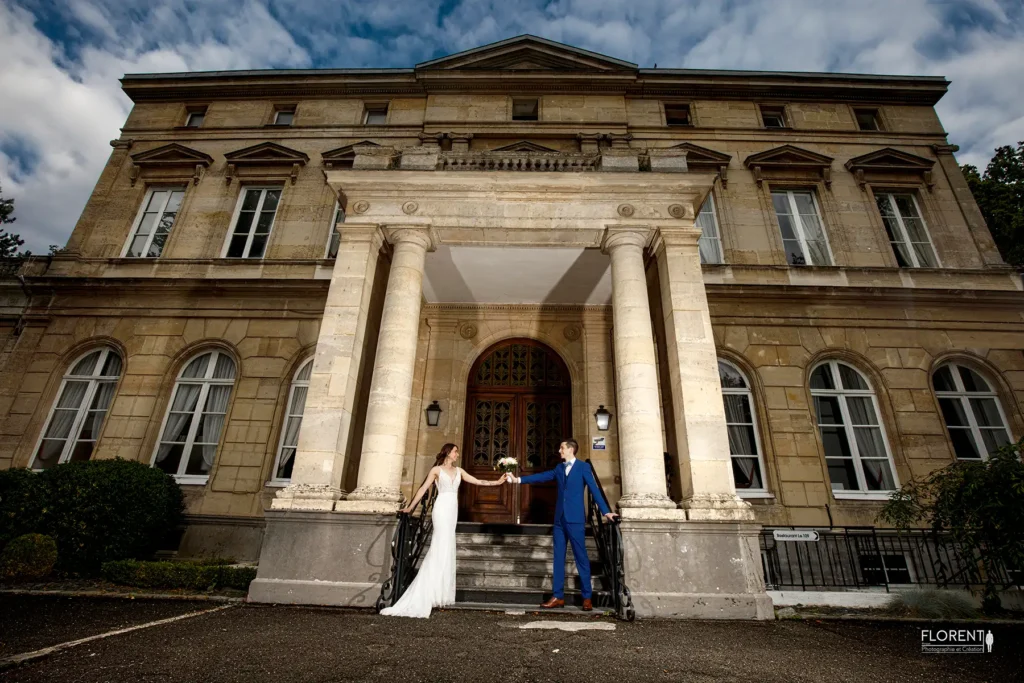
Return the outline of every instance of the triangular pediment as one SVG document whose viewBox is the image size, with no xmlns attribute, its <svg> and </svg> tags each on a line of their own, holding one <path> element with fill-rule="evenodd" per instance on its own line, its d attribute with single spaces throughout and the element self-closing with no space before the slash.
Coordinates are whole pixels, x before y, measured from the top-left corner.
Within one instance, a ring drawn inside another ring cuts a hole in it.
<svg viewBox="0 0 1024 683">
<path fill-rule="evenodd" d="M 265 142 L 253 146 L 231 152 L 225 154 L 226 161 L 231 164 L 298 164 L 303 165 L 310 159 L 305 153 L 270 142 Z"/>
<path fill-rule="evenodd" d="M 529 141 L 524 140 L 491 150 L 494 152 L 532 152 L 555 153 L 560 151 Z"/>
<path fill-rule="evenodd" d="M 196 165 L 209 166 L 213 160 L 210 155 L 177 143 L 172 143 L 157 148 L 132 155 L 132 162 L 138 166 L 181 165 L 192 166 Z"/>
<path fill-rule="evenodd" d="M 763 168 L 778 167 L 784 167 L 793 168 L 797 167 L 812 168 L 830 167 L 833 158 L 791 145 L 784 145 L 747 157 L 744 163 L 748 168 L 758 166 Z"/>
<path fill-rule="evenodd" d="M 931 169 L 934 164 L 933 160 L 911 154 L 892 148 L 885 148 L 850 159 L 845 165 L 848 170 L 854 171 L 858 169 L 876 171 L 903 171 L 922 172 Z"/>
<path fill-rule="evenodd" d="M 416 70 L 477 70 L 500 71 L 595 71 L 601 72 L 618 71 L 634 71 L 639 68 L 636 64 L 534 36 L 524 35 L 421 63 L 416 66 Z"/>
<path fill-rule="evenodd" d="M 730 164 L 731 156 L 720 152 L 689 143 L 681 143 L 670 148 L 687 151 L 687 166 L 713 166 L 717 167 Z"/>
<path fill-rule="evenodd" d="M 354 159 L 355 155 L 355 147 L 360 146 L 368 146 L 379 147 L 379 144 L 366 140 L 355 143 L 324 152 L 320 155 L 324 161 L 333 161 Z"/>
</svg>

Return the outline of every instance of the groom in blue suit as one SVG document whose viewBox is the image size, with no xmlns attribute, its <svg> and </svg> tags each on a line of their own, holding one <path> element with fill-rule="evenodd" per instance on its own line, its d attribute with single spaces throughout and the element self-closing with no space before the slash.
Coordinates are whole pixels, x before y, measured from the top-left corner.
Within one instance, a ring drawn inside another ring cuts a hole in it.
<svg viewBox="0 0 1024 683">
<path fill-rule="evenodd" d="M 554 523 L 553 597 L 540 606 L 544 608 L 564 607 L 565 558 L 567 541 L 572 547 L 575 562 L 582 586 L 583 611 L 592 611 L 592 593 L 590 564 L 585 545 L 586 510 L 584 500 L 584 484 L 589 488 L 602 514 L 611 522 L 617 515 L 611 512 L 595 480 L 589 463 L 577 461 L 576 456 L 579 445 L 574 439 L 567 439 L 561 443 L 559 453 L 563 462 L 550 471 L 509 480 L 518 483 L 539 483 L 556 481 L 558 491 Z"/>
</svg>

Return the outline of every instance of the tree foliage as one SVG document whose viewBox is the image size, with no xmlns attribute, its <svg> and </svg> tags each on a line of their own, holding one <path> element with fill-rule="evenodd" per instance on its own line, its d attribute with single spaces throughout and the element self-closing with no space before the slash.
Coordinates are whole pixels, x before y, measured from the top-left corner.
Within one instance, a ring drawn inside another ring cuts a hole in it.
<svg viewBox="0 0 1024 683">
<path fill-rule="evenodd" d="M 964 165 L 962 169 L 968 184 L 979 206 L 996 243 L 1005 261 L 1017 267 L 1024 267 L 1024 140 L 1015 147 L 1007 145 L 997 148 L 983 175 L 973 165 Z"/>
<path fill-rule="evenodd" d="M 926 524 L 935 532 L 948 536 L 959 547 L 979 550 L 981 563 L 985 574 L 985 604 L 993 608 L 999 604 L 997 592 L 1002 570 L 1024 570 L 1024 463 L 1021 459 L 1023 440 L 1004 446 L 984 461 L 958 461 L 933 472 L 922 480 L 914 480 L 906 484 L 889 499 L 878 517 L 881 521 L 903 529 Z"/>
</svg>

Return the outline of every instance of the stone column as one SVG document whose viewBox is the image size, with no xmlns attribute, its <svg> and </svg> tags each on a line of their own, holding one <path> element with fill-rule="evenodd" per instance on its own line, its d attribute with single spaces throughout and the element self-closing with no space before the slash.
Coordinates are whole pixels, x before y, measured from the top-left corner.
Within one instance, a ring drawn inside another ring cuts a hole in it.
<svg viewBox="0 0 1024 683">
<path fill-rule="evenodd" d="M 384 237 L 378 225 L 348 222 L 340 233 L 340 242 L 320 329 L 290 485 L 278 492 L 271 505 L 272 509 L 290 509 L 330 511 L 343 493 L 340 486 L 349 444 L 349 434 L 353 414 L 363 342 L 378 259 Z"/>
<path fill-rule="evenodd" d="M 689 226 L 677 229 L 660 229 L 655 242 L 664 318 L 666 355 L 674 408 L 673 416 L 681 473 L 683 496 L 682 506 L 691 520 L 752 520 L 753 516 L 750 506 L 736 495 L 731 470 L 731 462 L 723 400 L 717 366 L 717 357 L 698 249 L 701 231 L 693 226 L 691 216 Z"/>
<path fill-rule="evenodd" d="M 335 507 L 339 512 L 390 513 L 397 510 L 402 499 L 401 478 L 415 365 L 425 257 L 428 250 L 433 250 L 434 244 L 429 228 L 421 226 L 393 226 L 384 231 L 394 247 L 369 398 L 357 488 Z"/>
<path fill-rule="evenodd" d="M 612 286 L 614 363 L 616 380 L 616 405 L 623 495 L 618 502 L 624 518 L 643 519 L 677 519 L 683 515 L 667 495 L 662 443 L 662 422 L 658 391 L 655 352 L 643 257 L 643 249 L 651 232 L 647 227 L 609 227 L 601 249 L 611 257 Z"/>
</svg>

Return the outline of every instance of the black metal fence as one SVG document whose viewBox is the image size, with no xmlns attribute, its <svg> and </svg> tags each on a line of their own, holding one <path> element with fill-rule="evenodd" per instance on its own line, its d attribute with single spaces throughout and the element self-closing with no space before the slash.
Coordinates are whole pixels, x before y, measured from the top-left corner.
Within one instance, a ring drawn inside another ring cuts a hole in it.
<svg viewBox="0 0 1024 683">
<path fill-rule="evenodd" d="M 761 554 L 766 586 L 770 590 L 841 590 L 855 588 L 883 588 L 887 591 L 893 586 L 921 586 L 980 588 L 985 584 L 986 576 L 978 548 L 967 548 L 949 538 L 926 529 L 896 530 L 865 527 L 764 527 L 760 537 Z M 997 566 L 995 582 L 1004 588 L 1022 585 L 1023 569 Z"/>
</svg>

